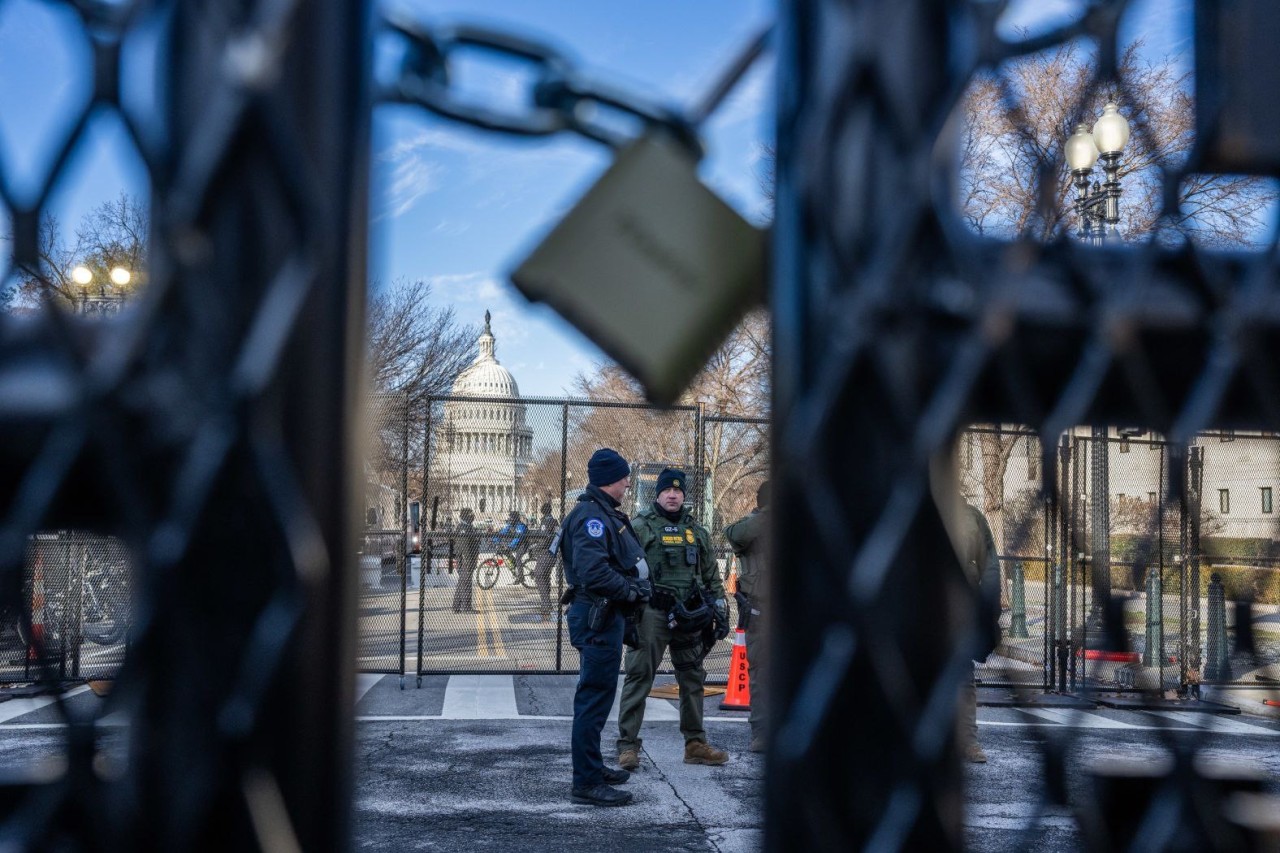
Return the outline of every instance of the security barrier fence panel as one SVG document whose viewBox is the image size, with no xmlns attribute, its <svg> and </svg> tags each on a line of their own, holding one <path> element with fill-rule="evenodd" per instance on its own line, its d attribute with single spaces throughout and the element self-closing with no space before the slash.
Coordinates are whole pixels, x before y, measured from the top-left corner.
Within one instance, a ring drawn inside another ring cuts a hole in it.
<svg viewBox="0 0 1280 853">
<path fill-rule="evenodd" d="M 1280 531 L 1274 515 L 1273 490 L 1280 477 L 1280 437 L 1258 432 L 1205 433 L 1197 437 L 1182 458 L 1161 436 L 1132 429 L 1074 429 L 1061 439 L 1055 454 L 1057 503 L 1042 494 L 1040 438 L 1022 428 L 975 425 L 959 435 L 956 458 L 963 496 L 986 515 L 995 537 L 1001 568 L 1001 638 L 997 650 L 977 670 L 982 685 L 1037 686 L 1059 694 L 1087 690 L 1115 692 L 1165 690 L 1188 696 L 1199 694 L 1201 685 L 1275 686 L 1280 670 L 1280 577 L 1277 573 Z M 1171 489 L 1177 469 L 1180 465 L 1187 484 L 1187 499 L 1179 500 Z M 1241 643 L 1237 621 L 1247 619 L 1253 650 Z M 1108 608 L 1121 632 L 1106 631 Z M 1227 608 L 1230 601 L 1248 601 L 1248 609 Z"/>
<path fill-rule="evenodd" d="M 124 660 L 130 637 L 132 614 L 132 560 L 120 539 L 73 531 L 35 533 L 27 542 L 21 604 L 4 606 L 0 635 L 0 682 L 60 681 L 113 678 Z"/>
<path fill-rule="evenodd" d="M 700 518 L 711 533 L 714 548 L 725 580 L 737 572 L 736 558 L 723 534 L 724 529 L 756 508 L 758 489 L 769 478 L 769 423 L 767 419 L 706 415 L 702 419 L 702 470 L 704 474 Z M 727 676 L 732 653 L 732 634 L 727 642 L 719 643 L 703 665 L 712 677 L 719 679 Z M 729 596 L 732 624 L 737 625 L 740 620 L 737 601 Z"/>
<path fill-rule="evenodd" d="M 565 582 L 558 560 L 547 551 L 564 518 L 586 486 L 586 462 L 597 447 L 613 447 L 631 462 L 634 475 L 624 508 L 630 515 L 652 503 L 657 475 L 665 466 L 684 468 L 692 479 L 688 497 L 696 509 L 703 494 L 703 478 L 698 472 L 699 413 L 696 407 L 655 408 L 640 404 L 518 398 L 452 396 L 431 401 L 423 495 L 422 572 L 416 598 L 421 641 L 416 653 L 418 674 L 445 671 L 536 672 L 577 670 L 577 656 L 558 617 Z"/>
<path fill-rule="evenodd" d="M 975 424 L 960 434 L 955 451 L 961 492 L 990 522 L 1001 566 L 1000 646 L 977 670 L 978 683 L 1058 692 L 1171 690 L 1191 696 L 1203 685 L 1274 686 L 1280 678 L 1280 532 L 1272 490 L 1280 485 L 1280 436 L 1256 432 L 1211 432 L 1198 437 L 1185 458 L 1188 504 L 1170 497 L 1174 448 L 1156 434 L 1112 429 L 1104 436 L 1082 427 L 1063 436 L 1055 454 L 1060 512 L 1042 494 L 1040 437 L 1019 426 Z M 726 582 L 736 566 L 722 528 L 753 509 L 758 488 L 768 475 L 768 421 L 625 404 L 543 399 L 439 398 L 431 400 L 432 417 L 414 413 L 402 395 L 373 395 L 368 400 L 364 512 L 359 554 L 358 668 L 368 673 L 575 672 L 578 660 L 558 618 L 564 583 L 559 560 L 542 557 L 582 487 L 586 459 L 595 447 L 610 444 L 630 454 L 636 472 L 627 507 L 633 514 L 651 503 L 655 475 L 665 465 L 683 466 L 691 475 L 689 505 L 711 531 L 719 573 Z M 28 542 L 22 607 L 5 610 L 0 679 L 11 682 L 115 677 L 128 649 L 132 606 L 131 559 L 120 540 L 70 531 L 35 534 Z M 713 650 L 704 663 L 713 681 L 726 677 L 731 649 L 727 640 Z M 1226 602 L 1248 599 L 1247 614 L 1255 650 L 1247 654 L 1238 641 L 1240 613 Z M 467 595 L 457 589 L 464 552 L 477 554 Z M 1104 609 L 1120 614 L 1124 637 L 1106 635 Z M 473 533 L 458 532 L 463 508 L 473 511 Z"/>
<path fill-rule="evenodd" d="M 421 472 L 421 428 L 415 429 L 413 408 L 403 394 L 374 394 L 369 397 L 365 408 L 362 471 L 364 483 L 362 526 L 358 559 L 359 586 L 357 667 L 363 672 L 403 673 L 409 623 L 406 618 L 408 530 L 408 505 L 421 487 L 420 476 L 411 484 L 410 471 Z"/>
<path fill-rule="evenodd" d="M 1052 636 L 1051 600 L 1046 581 L 1053 547 L 1049 505 L 1043 493 L 1042 452 L 1039 436 L 1025 428 L 996 425 L 974 425 L 961 433 L 956 446 L 956 464 L 961 493 L 966 501 L 983 512 L 992 530 L 1000 566 L 1001 641 L 992 655 L 978 667 L 977 678 L 982 685 L 1044 686 L 1047 678 L 1046 663 Z"/>
</svg>

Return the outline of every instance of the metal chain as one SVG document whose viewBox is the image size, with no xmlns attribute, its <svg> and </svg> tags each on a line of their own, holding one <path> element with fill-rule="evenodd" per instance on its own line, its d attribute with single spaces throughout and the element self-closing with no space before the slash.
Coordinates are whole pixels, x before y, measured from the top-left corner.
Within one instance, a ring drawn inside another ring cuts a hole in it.
<svg viewBox="0 0 1280 853">
<path fill-rule="evenodd" d="M 388 13 L 384 20 L 385 29 L 404 43 L 404 53 L 395 79 L 377 84 L 379 102 L 417 104 L 439 115 L 486 130 L 525 136 L 546 136 L 568 131 L 616 149 L 631 143 L 633 135 L 616 127 L 616 119 L 638 119 L 646 128 L 662 130 L 687 147 L 696 159 L 704 154 L 699 129 L 764 52 L 773 27 L 765 27 L 751 37 L 701 100 L 692 109 L 681 109 L 602 82 L 583 73 L 564 53 L 550 46 L 510 32 L 469 25 L 430 26 L 406 17 L 403 13 Z M 450 70 L 450 55 L 459 48 L 468 48 L 523 62 L 534 68 L 535 75 L 524 99 L 528 106 L 521 110 L 501 110 L 460 98 Z"/>
</svg>

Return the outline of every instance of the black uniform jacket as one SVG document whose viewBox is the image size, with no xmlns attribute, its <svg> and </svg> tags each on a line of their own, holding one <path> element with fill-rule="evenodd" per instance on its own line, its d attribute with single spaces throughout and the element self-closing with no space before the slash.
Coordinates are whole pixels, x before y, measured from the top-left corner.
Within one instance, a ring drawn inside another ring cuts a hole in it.
<svg viewBox="0 0 1280 853">
<path fill-rule="evenodd" d="M 618 601 L 625 600 L 627 588 L 625 573 L 631 577 L 636 576 L 632 571 L 644 554 L 627 516 L 617 508 L 620 504 L 595 486 L 589 486 L 565 519 L 563 552 L 565 580 L 576 589 L 585 590 L 589 595 Z"/>
</svg>

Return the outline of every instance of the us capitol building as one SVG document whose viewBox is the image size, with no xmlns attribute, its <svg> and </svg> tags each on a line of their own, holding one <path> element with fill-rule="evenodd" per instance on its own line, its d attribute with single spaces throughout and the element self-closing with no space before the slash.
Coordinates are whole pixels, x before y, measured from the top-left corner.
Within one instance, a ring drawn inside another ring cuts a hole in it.
<svg viewBox="0 0 1280 853">
<path fill-rule="evenodd" d="M 526 411 L 514 376 L 497 360 L 490 313 L 486 311 L 484 328 L 478 339 L 478 352 L 472 363 L 462 371 L 452 387 L 451 396 L 471 399 L 446 401 L 431 469 L 431 491 L 441 496 L 441 513 L 456 524 L 459 510 L 467 506 L 475 512 L 477 524 L 489 521 L 500 526 L 513 508 L 526 518 L 537 509 L 535 499 L 520 492 L 531 462 L 533 449 L 533 430 L 526 424 Z"/>
</svg>

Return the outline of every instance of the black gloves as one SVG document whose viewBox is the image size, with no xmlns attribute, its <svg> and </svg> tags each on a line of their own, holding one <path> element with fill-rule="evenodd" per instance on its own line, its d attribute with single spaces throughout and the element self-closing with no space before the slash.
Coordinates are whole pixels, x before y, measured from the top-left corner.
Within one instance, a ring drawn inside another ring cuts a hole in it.
<svg viewBox="0 0 1280 853">
<path fill-rule="evenodd" d="M 642 602 L 648 602 L 652 596 L 652 586 L 648 580 L 628 579 L 627 583 L 626 600 L 629 603 Z"/>
<path fill-rule="evenodd" d="M 730 632 L 729 613 L 727 603 L 723 598 L 714 600 L 714 636 L 716 641 L 724 640 Z"/>
</svg>

